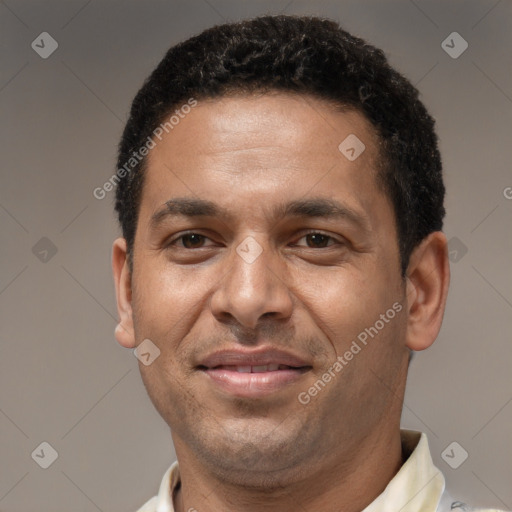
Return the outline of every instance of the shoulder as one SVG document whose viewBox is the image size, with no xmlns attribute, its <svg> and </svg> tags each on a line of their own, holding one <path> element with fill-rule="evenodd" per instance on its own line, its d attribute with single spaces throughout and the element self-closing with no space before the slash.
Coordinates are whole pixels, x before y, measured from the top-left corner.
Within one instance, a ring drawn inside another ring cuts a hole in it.
<svg viewBox="0 0 512 512">
<path fill-rule="evenodd" d="M 158 499 L 157 496 L 154 496 L 135 512 L 156 512 L 156 508 Z"/>
<path fill-rule="evenodd" d="M 150 499 L 135 512 L 174 512 L 172 495 L 173 495 L 176 488 L 180 483 L 179 467 L 176 460 L 166 471 L 161 481 L 158 494 Z"/>
</svg>

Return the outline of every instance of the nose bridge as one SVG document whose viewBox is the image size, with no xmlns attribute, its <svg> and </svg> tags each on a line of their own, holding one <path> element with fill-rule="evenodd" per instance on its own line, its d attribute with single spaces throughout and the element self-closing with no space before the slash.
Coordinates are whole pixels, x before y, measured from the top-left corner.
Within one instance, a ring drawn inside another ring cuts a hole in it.
<svg viewBox="0 0 512 512">
<path fill-rule="evenodd" d="M 254 236 L 247 236 L 241 243 L 237 245 L 235 250 L 236 254 L 232 258 L 233 278 L 234 285 L 240 287 L 242 292 L 253 293 L 261 291 L 263 295 L 273 286 L 274 274 L 272 267 L 273 257 L 268 241 L 263 241 L 261 236 L 258 241 Z"/>
<path fill-rule="evenodd" d="M 212 296 L 212 313 L 217 316 L 232 316 L 245 326 L 254 328 L 263 315 L 271 313 L 275 316 L 280 317 L 291 315 L 291 302 L 285 280 L 285 274 L 280 267 L 277 256 L 273 254 L 269 243 L 261 236 L 249 235 L 233 247 L 233 253 L 227 261 L 228 268 L 223 273 L 224 277 Z"/>
</svg>

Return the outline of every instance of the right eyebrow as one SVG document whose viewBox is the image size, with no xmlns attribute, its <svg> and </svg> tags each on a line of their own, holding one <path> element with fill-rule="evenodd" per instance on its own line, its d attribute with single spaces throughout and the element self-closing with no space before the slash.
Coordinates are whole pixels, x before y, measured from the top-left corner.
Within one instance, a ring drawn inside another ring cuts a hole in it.
<svg viewBox="0 0 512 512">
<path fill-rule="evenodd" d="M 166 219 L 180 216 L 192 218 L 200 216 L 221 217 L 230 217 L 229 211 L 215 204 L 214 202 L 202 199 L 186 198 L 175 198 L 165 202 L 164 207 L 153 214 L 150 220 L 151 227 L 155 228 Z"/>
</svg>

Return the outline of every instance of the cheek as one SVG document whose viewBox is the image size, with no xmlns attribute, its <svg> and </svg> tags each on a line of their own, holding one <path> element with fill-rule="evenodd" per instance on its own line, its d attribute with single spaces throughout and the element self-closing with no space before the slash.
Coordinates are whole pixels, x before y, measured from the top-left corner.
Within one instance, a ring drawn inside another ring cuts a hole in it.
<svg viewBox="0 0 512 512">
<path fill-rule="evenodd" d="M 171 270 L 169 265 L 146 256 L 145 265 L 134 277 L 133 300 L 133 308 L 135 335 L 138 344 L 147 338 L 159 348 L 160 354 L 149 366 L 139 364 L 141 376 L 149 396 L 158 411 L 168 422 L 172 410 L 181 409 L 190 398 L 183 390 L 183 372 L 186 367 L 187 354 L 181 342 L 192 329 L 197 317 L 196 313 L 201 306 L 201 298 L 202 288 L 196 284 L 202 280 L 185 278 L 179 272 Z"/>
<path fill-rule="evenodd" d="M 143 380 L 153 399 L 164 404 L 173 396 L 177 400 L 181 400 L 179 391 L 183 386 L 182 379 L 186 378 L 190 362 L 190 352 L 194 347 L 187 341 L 199 321 L 199 315 L 204 312 L 211 287 L 209 275 L 211 271 L 199 269 L 189 269 L 185 272 L 170 266 L 167 262 L 153 261 L 147 258 L 148 264 L 134 277 L 133 310 L 135 335 L 138 344 L 148 338 L 160 349 L 160 356 L 149 366 L 139 365 Z"/>
<path fill-rule="evenodd" d="M 343 367 L 337 374 L 330 398 L 332 404 L 343 402 L 354 404 L 359 400 L 362 412 L 366 406 L 371 410 L 382 410 L 382 404 L 386 404 L 396 396 L 388 391 L 397 387 L 396 381 L 403 358 L 406 319 L 401 294 L 385 286 L 385 282 L 376 285 L 372 280 L 361 280 L 356 279 L 335 281 L 324 292 L 316 310 L 319 318 L 315 320 L 331 343 L 333 355 L 327 366 L 332 366 L 337 360 Z"/>
<path fill-rule="evenodd" d="M 323 333 L 330 341 L 337 355 L 342 354 L 359 335 L 374 324 L 389 309 L 399 296 L 387 286 L 381 276 L 377 276 L 368 266 L 365 273 L 359 272 L 355 269 L 338 269 L 320 284 L 311 275 L 302 282 L 302 289 L 307 291 L 302 294 L 302 300 L 312 319 Z"/>
<path fill-rule="evenodd" d="M 187 331 L 190 327 L 188 320 L 195 317 L 195 312 L 203 306 L 208 288 L 208 279 L 200 270 L 183 272 L 176 269 L 172 269 L 170 265 L 155 260 L 153 265 L 148 258 L 148 263 L 136 277 L 133 297 L 134 313 L 136 320 L 137 339 L 153 336 L 157 339 L 164 337 L 171 341 L 180 339 L 180 334 Z"/>
</svg>

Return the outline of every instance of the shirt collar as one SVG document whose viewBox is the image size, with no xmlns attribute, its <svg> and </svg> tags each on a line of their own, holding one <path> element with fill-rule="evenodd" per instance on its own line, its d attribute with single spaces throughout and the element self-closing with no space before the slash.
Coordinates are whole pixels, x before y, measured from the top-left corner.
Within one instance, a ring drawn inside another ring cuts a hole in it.
<svg viewBox="0 0 512 512">
<path fill-rule="evenodd" d="M 397 473 L 388 484 L 385 489 L 363 512 L 413 512 L 436 511 L 445 488 L 445 479 L 440 470 L 433 464 L 426 434 L 408 430 L 401 430 L 402 449 L 405 456 L 410 455 Z"/>
<path fill-rule="evenodd" d="M 445 480 L 440 470 L 434 466 L 430 453 L 426 434 L 408 430 L 401 430 L 402 451 L 407 460 L 382 492 L 363 512 L 413 512 L 436 511 L 445 488 Z M 180 483 L 180 477 L 178 464 L 176 460 L 169 468 L 163 476 L 156 502 L 155 512 L 174 512 L 172 497 Z"/>
</svg>

